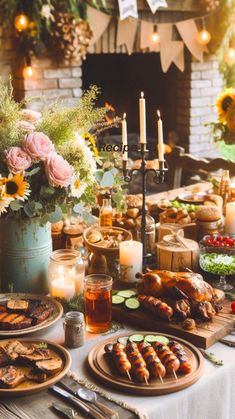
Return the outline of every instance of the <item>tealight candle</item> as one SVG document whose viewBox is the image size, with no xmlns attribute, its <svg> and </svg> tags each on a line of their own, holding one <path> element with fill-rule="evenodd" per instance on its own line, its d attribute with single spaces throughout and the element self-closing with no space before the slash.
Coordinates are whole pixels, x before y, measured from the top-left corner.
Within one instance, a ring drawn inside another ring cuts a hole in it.
<svg viewBox="0 0 235 419">
<path fill-rule="evenodd" d="M 226 205 L 226 209 L 225 226 L 225 230 L 226 234 L 233 235 L 235 234 L 235 202 L 231 202 Z"/>
<path fill-rule="evenodd" d="M 137 273 L 142 271 L 143 257 L 142 253 L 143 251 L 143 247 L 142 243 L 135 241 L 123 241 L 120 245 L 120 265 L 121 277 L 121 281 L 126 282 L 138 282 L 135 276 Z"/>
<path fill-rule="evenodd" d="M 60 279 L 55 279 L 51 284 L 51 295 L 54 299 L 55 298 L 70 300 L 75 294 L 75 289 L 76 289 L 74 280 L 70 279 L 58 278 Z"/>
</svg>

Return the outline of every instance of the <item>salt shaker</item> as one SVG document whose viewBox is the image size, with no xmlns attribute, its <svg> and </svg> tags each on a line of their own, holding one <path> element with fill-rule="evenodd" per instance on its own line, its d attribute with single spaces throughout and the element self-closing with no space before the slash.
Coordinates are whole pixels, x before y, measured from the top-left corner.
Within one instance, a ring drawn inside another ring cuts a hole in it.
<svg viewBox="0 0 235 419">
<path fill-rule="evenodd" d="M 83 313 L 74 311 L 75 312 L 70 312 L 66 313 L 64 322 L 65 342 L 65 346 L 69 348 L 75 348 L 80 347 L 84 345 L 85 337 L 85 324 L 84 317 Z"/>
</svg>

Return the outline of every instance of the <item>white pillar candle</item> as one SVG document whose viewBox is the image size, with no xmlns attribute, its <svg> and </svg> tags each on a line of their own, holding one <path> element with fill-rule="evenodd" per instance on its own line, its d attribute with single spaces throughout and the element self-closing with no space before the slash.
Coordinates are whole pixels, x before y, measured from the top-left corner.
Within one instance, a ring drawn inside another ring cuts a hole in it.
<svg viewBox="0 0 235 419">
<path fill-rule="evenodd" d="M 139 112 L 140 130 L 140 143 L 142 144 L 146 144 L 146 104 L 143 91 L 142 93 L 141 91 L 141 97 L 139 100 Z"/>
<path fill-rule="evenodd" d="M 225 232 L 230 235 L 235 235 L 235 202 L 231 202 L 226 205 L 226 209 L 225 226 Z"/>
<path fill-rule="evenodd" d="M 142 243 L 135 241 L 124 241 L 120 243 L 120 263 L 121 281 L 131 283 L 139 281 L 135 277 L 136 273 L 142 272 L 143 258 L 142 251 L 143 253 L 143 247 Z"/>
<path fill-rule="evenodd" d="M 60 278 L 52 281 L 51 286 L 51 296 L 55 298 L 57 298 L 69 300 L 75 295 L 75 281 L 71 279 L 69 279 Z"/>
<path fill-rule="evenodd" d="M 163 132 L 163 126 L 160 112 L 158 109 L 157 113 L 158 119 L 157 123 L 158 131 L 158 157 L 159 161 L 164 161 L 164 149 Z"/>
<path fill-rule="evenodd" d="M 122 138 L 123 156 L 123 160 L 126 161 L 128 160 L 127 143 L 127 128 L 126 115 L 124 112 L 122 122 Z"/>
</svg>

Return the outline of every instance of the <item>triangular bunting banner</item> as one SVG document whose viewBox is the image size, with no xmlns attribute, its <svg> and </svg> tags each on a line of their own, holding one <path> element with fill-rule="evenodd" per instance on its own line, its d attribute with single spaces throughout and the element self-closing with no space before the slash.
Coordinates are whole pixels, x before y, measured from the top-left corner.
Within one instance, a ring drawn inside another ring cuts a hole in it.
<svg viewBox="0 0 235 419">
<path fill-rule="evenodd" d="M 197 42 L 197 38 L 198 30 L 196 24 L 194 20 L 190 19 L 185 21 L 179 22 L 175 24 L 184 42 L 191 53 L 195 58 L 202 62 L 203 60 L 203 52 L 207 52 L 208 51 L 207 47 L 202 45 Z"/>
<path fill-rule="evenodd" d="M 120 19 L 121 21 L 124 20 L 129 17 L 132 17 L 137 19 L 138 17 L 137 0 L 118 0 L 120 15 Z"/>
<path fill-rule="evenodd" d="M 122 21 L 120 19 L 118 23 L 117 36 L 117 46 L 121 46 L 121 45 L 125 44 L 129 55 L 132 53 L 134 45 L 136 34 L 138 23 L 139 22 L 135 19 L 126 19 Z"/>
<path fill-rule="evenodd" d="M 159 43 L 154 43 L 152 39 L 152 37 L 154 30 L 154 25 L 152 22 L 142 21 L 141 20 L 140 35 L 140 49 L 143 50 L 148 48 L 150 52 L 158 52 L 160 51 L 160 47 Z"/>
<path fill-rule="evenodd" d="M 184 71 L 184 43 L 181 41 L 167 41 L 161 44 L 161 48 L 160 55 L 162 69 L 165 74 L 168 70 L 171 64 L 174 63 L 178 67 L 180 71 Z"/>
<path fill-rule="evenodd" d="M 111 15 L 101 12 L 96 9 L 92 7 L 88 6 L 87 10 L 87 14 L 93 34 L 90 45 L 93 45 L 102 35 L 108 26 L 111 19 Z"/>
<path fill-rule="evenodd" d="M 168 5 L 166 1 L 164 0 L 146 0 L 153 14 L 155 14 L 155 12 L 156 12 L 158 8 L 163 7 L 165 8 L 169 6 Z"/>
</svg>

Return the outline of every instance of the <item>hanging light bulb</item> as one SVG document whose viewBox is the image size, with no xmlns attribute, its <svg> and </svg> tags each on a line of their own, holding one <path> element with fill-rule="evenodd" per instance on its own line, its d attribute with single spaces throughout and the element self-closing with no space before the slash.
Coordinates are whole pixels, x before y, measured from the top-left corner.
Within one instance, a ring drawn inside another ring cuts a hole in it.
<svg viewBox="0 0 235 419">
<path fill-rule="evenodd" d="M 27 29 L 29 24 L 29 19 L 26 15 L 22 13 L 22 14 L 17 15 L 14 20 L 14 25 L 16 29 L 20 32 L 21 32 Z"/>
<path fill-rule="evenodd" d="M 154 26 L 153 32 L 151 37 L 151 41 L 156 44 L 158 44 L 160 41 L 160 37 L 157 31 L 157 26 L 155 23 Z"/>
<path fill-rule="evenodd" d="M 30 54 L 29 53 L 26 57 L 26 66 L 24 68 L 23 72 L 24 78 L 31 78 L 33 75 L 33 69 L 32 67 Z"/>
<path fill-rule="evenodd" d="M 205 24 L 204 18 L 202 21 L 202 30 L 198 32 L 197 38 L 197 42 L 202 45 L 207 45 L 211 40 L 211 35 L 209 31 L 207 31 Z"/>
<path fill-rule="evenodd" d="M 231 41 L 229 43 L 228 49 L 225 55 L 225 61 L 229 66 L 233 66 L 235 63 L 235 50 L 233 45 Z"/>
</svg>

